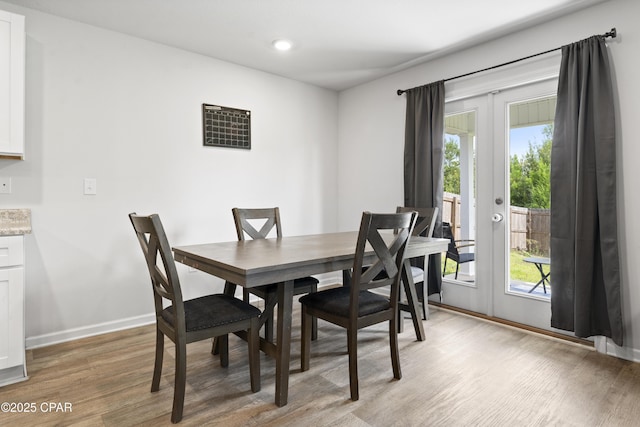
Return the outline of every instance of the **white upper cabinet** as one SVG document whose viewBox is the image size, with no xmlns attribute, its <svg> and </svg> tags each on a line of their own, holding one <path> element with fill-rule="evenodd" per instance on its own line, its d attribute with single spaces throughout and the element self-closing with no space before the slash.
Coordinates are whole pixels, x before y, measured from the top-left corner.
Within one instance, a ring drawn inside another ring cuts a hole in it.
<svg viewBox="0 0 640 427">
<path fill-rule="evenodd" d="M 6 12 L 0 10 L 0 158 L 24 159 L 24 142 L 25 126 L 24 122 L 25 108 L 24 100 L 25 96 L 25 20 L 24 16 Z"/>
</svg>

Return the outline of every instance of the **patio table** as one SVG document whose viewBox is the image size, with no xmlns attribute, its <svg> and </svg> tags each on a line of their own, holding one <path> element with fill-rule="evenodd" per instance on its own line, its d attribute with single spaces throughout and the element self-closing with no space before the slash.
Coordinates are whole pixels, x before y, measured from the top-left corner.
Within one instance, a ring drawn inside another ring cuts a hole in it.
<svg viewBox="0 0 640 427">
<path fill-rule="evenodd" d="M 527 292 L 532 293 L 541 283 L 545 294 L 547 293 L 546 289 L 546 285 L 550 285 L 549 277 L 550 271 L 545 273 L 543 269 L 543 265 L 550 266 L 550 259 L 545 257 L 528 257 L 523 259 L 524 262 L 533 263 L 536 267 L 542 278 Z"/>
</svg>

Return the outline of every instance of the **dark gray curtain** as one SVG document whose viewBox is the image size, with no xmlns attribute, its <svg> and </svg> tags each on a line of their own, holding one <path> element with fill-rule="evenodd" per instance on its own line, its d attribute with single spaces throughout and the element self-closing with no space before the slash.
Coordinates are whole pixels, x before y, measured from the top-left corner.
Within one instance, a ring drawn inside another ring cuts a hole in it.
<svg viewBox="0 0 640 427">
<path fill-rule="evenodd" d="M 552 327 L 575 332 L 579 338 L 600 335 L 612 338 L 616 344 L 622 345 L 623 335 L 620 294 L 620 280 L 617 235 L 615 123 L 613 93 L 607 49 L 602 35 L 594 37 L 563 47 L 552 147 L 551 176 L 551 280 L 553 288 L 551 299 Z"/>
<path fill-rule="evenodd" d="M 404 168 L 404 205 L 414 207 L 438 207 L 441 213 L 443 206 L 443 179 L 444 135 L 444 101 L 445 97 L 444 80 L 405 91 L 407 100 L 405 133 Z M 441 292 L 441 255 L 437 254 L 429 257 L 428 272 L 428 295 Z M 441 237 L 441 214 L 439 213 L 434 230 L 434 236 Z"/>
</svg>

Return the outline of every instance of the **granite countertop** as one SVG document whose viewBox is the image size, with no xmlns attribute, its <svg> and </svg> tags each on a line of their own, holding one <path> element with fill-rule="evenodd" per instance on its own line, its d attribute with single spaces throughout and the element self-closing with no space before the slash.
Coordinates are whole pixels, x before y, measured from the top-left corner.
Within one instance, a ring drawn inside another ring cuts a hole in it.
<svg viewBox="0 0 640 427">
<path fill-rule="evenodd" d="M 30 209 L 0 209 L 0 236 L 13 235 L 31 234 L 31 213 Z"/>
</svg>

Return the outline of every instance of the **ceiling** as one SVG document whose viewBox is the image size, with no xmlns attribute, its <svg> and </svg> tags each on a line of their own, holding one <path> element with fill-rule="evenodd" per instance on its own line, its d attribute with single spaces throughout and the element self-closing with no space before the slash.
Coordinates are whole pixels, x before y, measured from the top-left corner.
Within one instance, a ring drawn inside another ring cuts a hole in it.
<svg viewBox="0 0 640 427">
<path fill-rule="evenodd" d="M 342 90 L 441 56 L 577 10 L 607 0 L 543 0 L 525 1 L 503 0 L 286 0 L 2 0 L 7 2 L 182 49 L 330 89 Z M 287 52 L 276 51 L 272 46 L 272 41 L 279 38 L 292 40 L 293 48 Z"/>
</svg>

